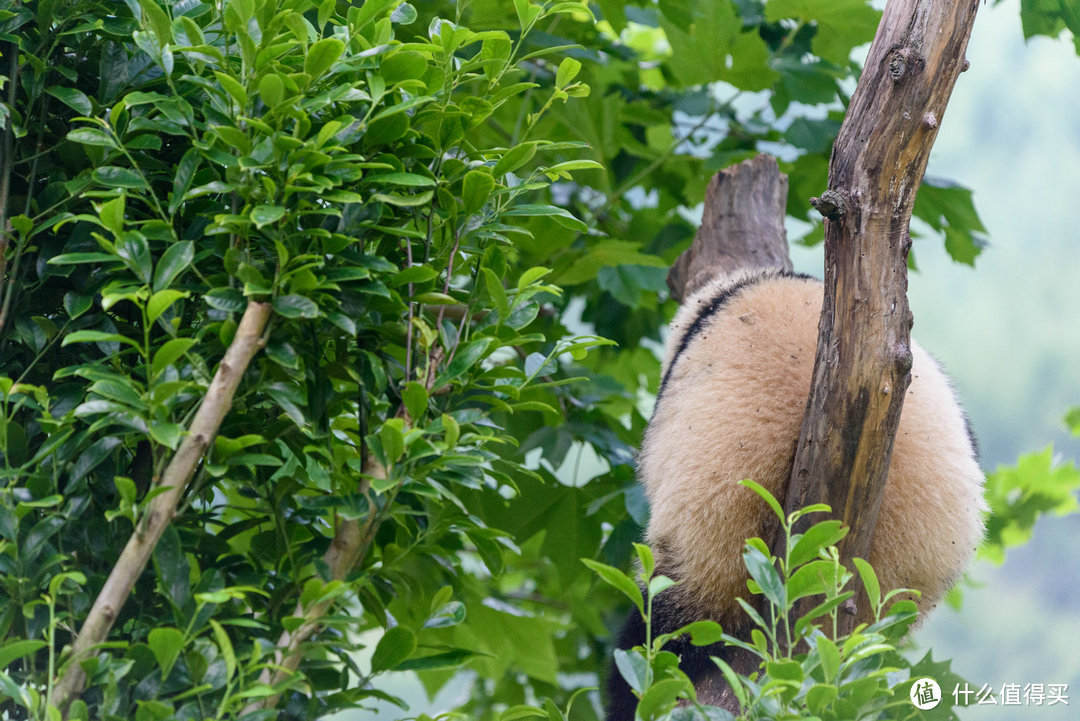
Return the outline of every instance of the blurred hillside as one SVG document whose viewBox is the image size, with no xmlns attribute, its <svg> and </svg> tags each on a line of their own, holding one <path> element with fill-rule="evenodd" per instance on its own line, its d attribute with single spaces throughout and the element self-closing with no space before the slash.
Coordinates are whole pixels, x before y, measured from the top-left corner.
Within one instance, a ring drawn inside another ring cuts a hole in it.
<svg viewBox="0 0 1080 721">
<path fill-rule="evenodd" d="M 1041 449 L 1052 443 L 1062 459 L 1080 459 L 1080 439 L 1069 437 L 1061 421 L 1064 412 L 1080 402 L 1080 237 L 1076 214 L 1080 188 L 1080 62 L 1071 43 L 1038 38 L 1024 44 L 1018 16 L 1018 0 L 981 8 L 968 54 L 972 69 L 960 77 L 932 157 L 927 175 L 952 178 L 974 189 L 976 205 L 989 232 L 990 245 L 976 261 L 976 270 L 951 263 L 936 240 L 915 240 L 915 254 L 921 273 L 911 275 L 909 295 L 915 318 L 914 335 L 949 368 L 979 437 L 985 469 L 1014 462 L 1019 453 Z M 1075 705 L 1080 705 L 1080 658 L 1075 651 L 1080 635 L 1077 558 L 1080 553 L 1080 518 L 1043 520 L 1030 545 L 1011 553 L 1004 567 L 976 566 L 971 575 L 985 587 L 967 590 L 962 615 L 945 608 L 932 617 L 917 637 L 917 643 L 933 647 L 937 658 L 954 658 L 953 667 L 975 684 L 1070 683 L 1071 707 L 982 706 L 968 710 L 963 719 L 1076 719 Z"/>
</svg>

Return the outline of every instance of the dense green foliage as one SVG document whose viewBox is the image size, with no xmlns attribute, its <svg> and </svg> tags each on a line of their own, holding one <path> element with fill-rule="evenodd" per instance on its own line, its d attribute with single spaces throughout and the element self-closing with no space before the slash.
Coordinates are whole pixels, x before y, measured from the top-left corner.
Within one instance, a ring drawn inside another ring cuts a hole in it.
<svg viewBox="0 0 1080 721">
<path fill-rule="evenodd" d="M 265 340 L 178 510 L 98 656 L 82 661 L 90 680 L 71 716 L 103 719 L 310 718 L 389 697 L 380 684 L 386 671 L 416 671 L 430 693 L 455 678 L 470 691 L 462 711 L 480 719 L 545 697 L 552 719 L 595 680 L 620 597 L 579 562 L 582 557 L 626 565 L 647 513 L 633 478 L 633 455 L 658 378 L 654 345 L 673 307 L 663 287 L 667 267 L 693 235 L 692 214 L 713 171 L 766 149 L 779 154 L 791 179 L 790 209 L 812 244 L 821 234 L 804 199 L 824 188 L 829 149 L 858 69 L 848 55 L 873 35 L 878 15 L 864 0 L 693 0 L 649 4 L 477 0 L 470 2 L 235 0 L 0 2 L 3 145 L 0 165 L 0 698 L 11 718 L 53 718 L 45 703 L 70 657 L 64 654 L 145 511 L 249 303 L 270 302 L 274 312 Z M 916 211 L 959 261 L 974 262 L 982 230 L 966 190 L 940 181 L 923 186 Z M 338 604 L 309 640 L 297 675 L 271 689 L 266 672 L 281 637 L 327 599 Z M 325 552 L 351 523 L 362 530 L 350 574 L 334 579 Z M 591 719 L 596 709 L 578 701 L 571 714 Z M 258 710 L 258 701 L 280 692 L 277 708 Z"/>
</svg>

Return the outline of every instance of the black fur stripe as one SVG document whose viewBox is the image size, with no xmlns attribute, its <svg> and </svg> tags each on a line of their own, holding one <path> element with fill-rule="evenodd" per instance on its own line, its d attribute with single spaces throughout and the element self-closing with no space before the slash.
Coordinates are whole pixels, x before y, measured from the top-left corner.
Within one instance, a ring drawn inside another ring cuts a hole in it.
<svg viewBox="0 0 1080 721">
<path fill-rule="evenodd" d="M 744 278 L 733 284 L 725 287 L 706 303 L 702 304 L 698 313 L 681 338 L 661 383 L 657 396 L 657 404 L 662 398 L 673 371 L 679 359 L 694 338 L 701 334 L 709 321 L 727 302 L 744 289 L 764 280 L 781 277 L 808 280 L 815 280 L 811 275 L 776 269 L 764 271 Z"/>
</svg>

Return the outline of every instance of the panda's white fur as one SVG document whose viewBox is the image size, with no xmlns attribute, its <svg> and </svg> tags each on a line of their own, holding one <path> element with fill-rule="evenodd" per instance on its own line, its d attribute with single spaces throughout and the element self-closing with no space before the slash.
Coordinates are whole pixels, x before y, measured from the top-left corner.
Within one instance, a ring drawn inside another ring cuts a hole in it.
<svg viewBox="0 0 1080 721">
<path fill-rule="evenodd" d="M 663 385 L 638 458 L 638 478 L 643 482 L 652 509 L 647 534 L 661 570 L 681 581 L 667 603 L 682 619 L 709 618 L 735 626 L 745 624 L 745 616 L 733 599 L 746 595 L 746 572 L 740 556 L 745 540 L 763 533 L 770 511 L 756 495 L 737 483 L 746 477 L 757 481 L 783 502 L 810 388 L 823 294 L 820 280 L 772 271 L 716 279 L 686 300 L 672 323 L 662 370 Z M 923 349 L 913 343 L 912 378 L 902 412 L 869 559 L 884 589 L 903 587 L 921 590 L 920 611 L 929 611 L 961 576 L 983 534 L 983 477 L 963 414 L 945 375 Z M 865 603 L 859 603 L 859 620 L 867 620 Z"/>
</svg>

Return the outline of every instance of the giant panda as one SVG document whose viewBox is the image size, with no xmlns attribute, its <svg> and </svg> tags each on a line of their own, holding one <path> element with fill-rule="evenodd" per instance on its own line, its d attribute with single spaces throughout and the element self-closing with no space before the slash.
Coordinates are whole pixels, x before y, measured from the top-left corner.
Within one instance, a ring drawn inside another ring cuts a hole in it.
<svg viewBox="0 0 1080 721">
<path fill-rule="evenodd" d="M 809 393 L 823 298 L 823 283 L 811 277 L 774 269 L 716 278 L 685 301 L 671 324 L 656 405 L 638 457 L 638 472 L 651 508 L 646 536 L 657 562 L 657 571 L 680 582 L 653 601 L 654 633 L 667 633 L 695 620 L 711 618 L 736 635 L 750 626 L 735 597 L 748 595 L 742 553 L 746 538 L 763 535 L 771 513 L 761 498 L 737 483 L 746 477 L 757 481 L 783 502 Z M 913 343 L 911 382 L 904 402 L 869 558 L 884 589 L 913 588 L 923 593 L 917 600 L 921 613 L 931 610 L 961 576 L 983 535 L 983 477 L 968 424 L 944 373 L 922 348 Z M 608 721 L 632 721 L 637 701 L 614 667 L 608 679 Z M 717 648 L 699 648 L 679 639 L 666 647 L 681 657 L 680 667 L 695 681 L 710 667 Z M 616 643 L 620 649 L 645 644 L 645 627 L 634 609 Z"/>
</svg>

